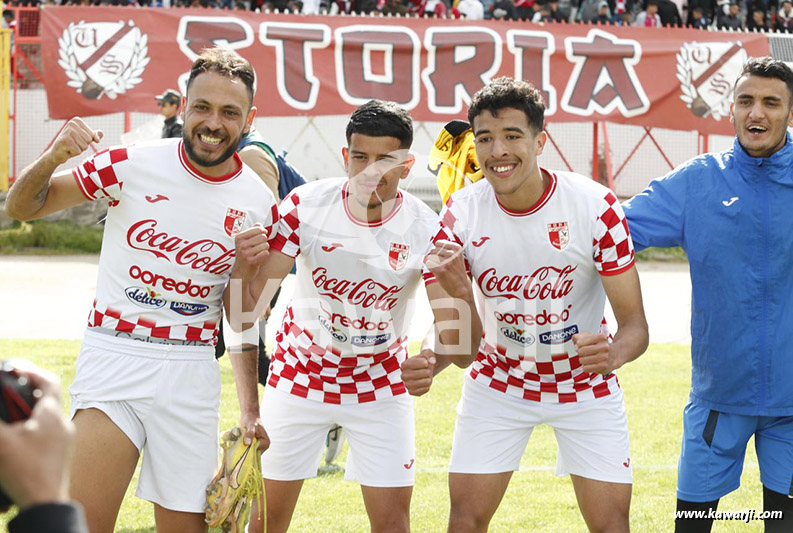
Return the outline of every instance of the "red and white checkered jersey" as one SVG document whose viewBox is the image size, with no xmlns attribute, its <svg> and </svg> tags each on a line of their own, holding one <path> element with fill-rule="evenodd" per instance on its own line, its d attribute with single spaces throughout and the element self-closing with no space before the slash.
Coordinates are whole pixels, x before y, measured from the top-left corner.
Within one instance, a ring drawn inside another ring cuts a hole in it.
<svg viewBox="0 0 793 533">
<path fill-rule="evenodd" d="M 294 189 L 280 204 L 281 224 L 271 247 L 297 259 L 295 291 L 276 337 L 277 347 L 272 359 L 269 385 L 298 396 L 327 403 L 342 404 L 362 403 L 407 392 L 400 374 L 400 366 L 407 356 L 407 336 L 415 292 L 422 278 L 423 260 L 440 228 L 438 215 L 419 200 L 406 192 L 399 192 L 392 210 L 381 221 L 369 222 L 356 219 L 347 207 L 348 179 L 342 178 L 316 181 Z"/>
<path fill-rule="evenodd" d="M 112 148 L 99 152 L 73 169 L 73 175 L 84 195 L 90 200 L 107 199 L 110 205 L 106 220 L 99 266 L 96 297 L 87 325 L 114 330 L 121 335 L 126 333 L 166 339 L 214 343 L 220 317 L 223 291 L 229 279 L 235 256 L 234 235 L 258 222 L 273 232 L 278 219 L 277 207 L 271 192 L 257 175 L 233 155 L 240 168 L 231 174 L 217 178 L 206 176 L 191 166 L 186 157 L 181 139 L 165 139 L 133 146 Z"/>
<path fill-rule="evenodd" d="M 524 399 L 547 402 L 574 402 L 608 395 L 619 387 L 615 374 L 605 376 L 583 372 L 571 338 L 578 332 L 600 332 L 606 296 L 599 276 L 620 274 L 634 265 L 634 251 L 623 212 L 614 194 L 608 189 L 583 176 L 565 172 L 542 172 L 550 177 L 550 184 L 537 204 L 526 212 L 513 212 L 500 205 L 490 184 L 482 180 L 455 193 L 441 213 L 442 223 L 461 243 L 476 289 L 484 331 L 478 355 L 469 371 L 472 378 L 492 388 Z"/>
</svg>

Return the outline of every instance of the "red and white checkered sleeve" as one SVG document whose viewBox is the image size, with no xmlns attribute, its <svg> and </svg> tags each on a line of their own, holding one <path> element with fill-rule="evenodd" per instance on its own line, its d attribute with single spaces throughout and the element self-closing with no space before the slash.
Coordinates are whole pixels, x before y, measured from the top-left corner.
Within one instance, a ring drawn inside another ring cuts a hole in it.
<svg viewBox="0 0 793 533">
<path fill-rule="evenodd" d="M 624 272 L 634 265 L 634 249 L 625 215 L 619 202 L 614 194 L 610 190 L 606 195 L 601 205 L 599 214 L 596 221 L 593 239 L 593 257 L 595 261 L 595 266 L 601 275 L 616 275 Z"/>
<path fill-rule="evenodd" d="M 127 148 L 123 147 L 104 149 L 90 157 L 72 170 L 72 174 L 82 193 L 89 200 L 106 199 L 116 203 L 120 198 L 123 181 L 119 174 L 119 164 L 128 159 Z"/>
<path fill-rule="evenodd" d="M 462 239 L 456 233 L 454 229 L 457 224 L 457 220 L 451 208 L 452 204 L 452 200 L 450 197 L 440 214 L 441 220 L 438 229 L 431 242 L 430 249 L 440 241 L 453 241 L 465 248 Z M 425 285 L 438 281 L 425 264 L 422 273 Z M 466 272 L 470 275 L 470 269 L 467 259 L 465 259 Z"/>
<path fill-rule="evenodd" d="M 297 257 L 300 252 L 299 221 L 298 208 L 300 202 L 299 197 L 293 189 L 282 201 L 278 209 L 278 218 L 277 231 L 274 237 L 270 242 L 270 248 L 281 252 L 291 257 Z"/>
</svg>

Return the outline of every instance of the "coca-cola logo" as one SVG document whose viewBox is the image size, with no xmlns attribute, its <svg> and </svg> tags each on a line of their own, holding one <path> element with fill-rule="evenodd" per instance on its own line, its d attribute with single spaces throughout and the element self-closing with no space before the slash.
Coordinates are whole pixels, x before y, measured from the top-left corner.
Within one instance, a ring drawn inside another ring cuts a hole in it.
<svg viewBox="0 0 793 533">
<path fill-rule="evenodd" d="M 222 274 L 230 270 L 233 265 L 235 250 L 227 248 L 220 243 L 210 239 L 199 239 L 192 242 L 157 229 L 157 221 L 153 219 L 146 219 L 133 224 L 127 232 L 127 243 L 133 249 L 150 253 L 161 259 L 181 265 L 185 265 L 195 269 L 214 274 Z"/>
<path fill-rule="evenodd" d="M 392 310 L 396 307 L 399 294 L 403 288 L 396 285 L 389 286 L 368 278 L 361 281 L 353 281 L 328 276 L 327 268 L 319 267 L 312 272 L 312 279 L 320 295 L 325 296 L 340 302 L 344 300 L 352 304 L 367 308 L 371 307 L 377 310 L 388 311 Z"/>
<path fill-rule="evenodd" d="M 477 282 L 484 295 L 488 297 L 501 297 L 511 299 L 533 300 L 560 299 L 568 295 L 573 290 L 573 281 L 571 274 L 576 270 L 577 266 L 568 265 L 560 269 L 550 266 L 544 266 L 537 269 L 530 275 L 507 275 L 499 276 L 495 268 L 490 268 L 486 270 L 478 277 Z"/>
</svg>

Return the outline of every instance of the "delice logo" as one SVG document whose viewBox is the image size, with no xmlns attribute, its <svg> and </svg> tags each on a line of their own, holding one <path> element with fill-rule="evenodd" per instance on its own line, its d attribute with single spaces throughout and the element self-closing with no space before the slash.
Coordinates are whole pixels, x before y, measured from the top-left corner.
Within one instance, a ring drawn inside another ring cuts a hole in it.
<svg viewBox="0 0 793 533">
<path fill-rule="evenodd" d="M 539 342 L 546 345 L 557 344 L 562 344 L 571 339 L 573 335 L 579 333 L 578 325 L 573 325 L 563 329 L 544 332 L 539 334 Z"/>
<path fill-rule="evenodd" d="M 367 347 L 379 345 L 384 343 L 388 341 L 391 337 L 391 333 L 384 333 L 384 334 L 368 336 L 360 336 L 356 335 L 352 337 L 351 343 L 355 346 L 360 347 Z"/>
<path fill-rule="evenodd" d="M 186 316 L 194 316 L 202 313 L 207 310 L 209 306 L 204 304 L 183 302 L 171 302 L 170 307 L 171 310 L 181 315 Z"/>
<path fill-rule="evenodd" d="M 529 346 L 535 343 L 535 337 L 525 332 L 525 330 L 514 327 L 502 327 L 500 331 L 509 340 L 522 346 Z"/>
<path fill-rule="evenodd" d="M 318 318 L 319 323 L 330 333 L 334 340 L 341 343 L 347 342 L 348 338 L 346 334 L 340 329 L 333 326 L 328 319 L 320 315 Z"/>
<path fill-rule="evenodd" d="M 128 287 L 125 291 L 127 298 L 133 303 L 140 307 L 148 309 L 157 309 L 161 308 L 166 304 L 166 300 L 159 297 L 160 295 L 146 288 L 140 287 Z"/>
</svg>

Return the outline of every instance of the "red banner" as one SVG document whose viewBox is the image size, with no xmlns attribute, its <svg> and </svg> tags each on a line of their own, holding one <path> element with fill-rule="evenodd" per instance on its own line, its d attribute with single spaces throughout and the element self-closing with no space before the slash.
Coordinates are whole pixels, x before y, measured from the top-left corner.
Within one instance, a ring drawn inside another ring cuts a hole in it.
<svg viewBox="0 0 793 533">
<path fill-rule="evenodd" d="M 764 34 L 563 24 L 539 25 L 516 22 L 282 15 L 179 9 L 49 7 L 42 11 L 42 47 L 50 117 L 60 119 L 127 111 L 154 112 L 153 96 L 170 87 L 183 91 L 190 65 L 203 48 L 216 44 L 234 49 L 253 64 L 259 80 L 255 102 L 259 116 L 280 116 L 346 114 L 372 97 L 393 100 L 408 108 L 415 120 L 443 121 L 464 117 L 470 97 L 490 79 L 502 75 L 524 78 L 543 91 L 548 107 L 548 122 L 603 121 L 732 135 L 728 117 L 732 85 L 747 57 L 768 55 L 770 47 Z"/>
</svg>

